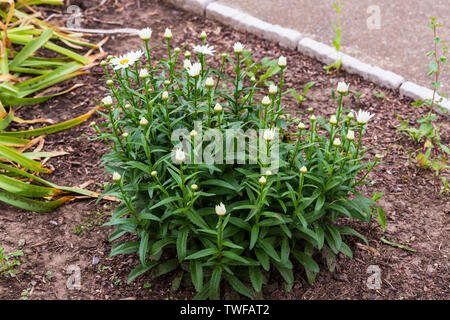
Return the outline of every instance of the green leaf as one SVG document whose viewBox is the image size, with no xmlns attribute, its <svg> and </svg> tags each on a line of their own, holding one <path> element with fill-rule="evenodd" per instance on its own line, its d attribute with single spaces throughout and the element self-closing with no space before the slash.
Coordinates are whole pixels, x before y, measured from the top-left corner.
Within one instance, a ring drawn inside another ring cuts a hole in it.
<svg viewBox="0 0 450 320">
<path fill-rule="evenodd" d="M 216 248 L 207 248 L 190 255 L 184 259 L 187 259 L 185 260 L 197 259 L 212 255 L 217 253 L 218 252 Z"/>
<path fill-rule="evenodd" d="M 249 297 L 247 298 L 253 299 L 253 297 L 249 289 L 235 276 L 225 273 L 224 275 L 229 284 L 233 287 L 234 290 L 243 295 Z"/>
<path fill-rule="evenodd" d="M 223 251 L 222 254 L 223 256 L 233 260 L 236 261 L 240 262 L 244 264 L 249 264 L 249 261 L 242 257 L 231 251 Z"/>
<path fill-rule="evenodd" d="M 186 256 L 187 244 L 187 240 L 189 235 L 189 231 L 186 227 L 185 229 L 183 229 L 178 233 L 177 240 L 177 250 L 178 260 L 181 262 L 184 258 Z"/>
<path fill-rule="evenodd" d="M 202 291 L 203 287 L 203 268 L 201 263 L 197 260 L 191 260 L 190 263 L 191 279 L 194 286 L 197 292 L 198 292 Z"/>
<path fill-rule="evenodd" d="M 262 288 L 262 273 L 259 267 L 249 267 L 249 275 L 252 285 L 256 292 L 261 292 Z"/>
<path fill-rule="evenodd" d="M 210 284 L 210 298 L 215 300 L 219 299 L 220 294 L 219 290 L 220 284 L 222 277 L 222 272 L 223 270 L 220 265 L 216 265 L 213 270 L 211 277 Z"/>
<path fill-rule="evenodd" d="M 135 280 L 138 277 L 151 269 L 156 265 L 157 265 L 157 262 L 148 262 L 148 263 L 144 265 L 140 264 L 135 267 L 130 273 L 128 277 L 127 283 L 129 284 Z"/>
<path fill-rule="evenodd" d="M 320 269 L 319 268 L 318 264 L 309 256 L 304 253 L 299 251 L 294 250 L 291 252 L 295 259 L 301 264 L 302 264 L 305 269 L 318 273 Z"/>
<path fill-rule="evenodd" d="M 149 240 L 149 233 L 144 231 L 140 242 L 139 251 L 139 257 L 142 265 L 145 265 L 147 252 L 148 252 Z"/>
<path fill-rule="evenodd" d="M 126 254 L 133 253 L 137 252 L 140 246 L 140 243 L 135 241 L 128 241 L 113 246 L 110 253 L 109 257 L 112 257 L 119 254 Z"/>
</svg>

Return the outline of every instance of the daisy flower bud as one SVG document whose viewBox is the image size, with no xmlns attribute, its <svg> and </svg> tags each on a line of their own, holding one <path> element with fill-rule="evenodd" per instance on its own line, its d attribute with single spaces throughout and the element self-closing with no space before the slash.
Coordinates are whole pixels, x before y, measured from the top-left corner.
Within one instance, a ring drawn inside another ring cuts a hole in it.
<svg viewBox="0 0 450 320">
<path fill-rule="evenodd" d="M 105 67 L 107 64 L 107 62 L 103 60 L 100 62 L 100 66 Z"/>
<path fill-rule="evenodd" d="M 122 135 L 123 138 L 127 138 L 129 135 L 129 133 L 128 132 L 124 132 Z"/>
<path fill-rule="evenodd" d="M 268 169 L 265 173 L 265 175 L 269 176 L 272 175 L 272 172 L 269 170 Z"/>
<path fill-rule="evenodd" d="M 337 119 L 335 115 L 332 115 L 330 118 L 329 123 L 333 125 L 336 125 L 337 123 Z"/>
<path fill-rule="evenodd" d="M 208 77 L 205 82 L 205 86 L 208 88 L 212 88 L 214 85 L 214 81 L 212 77 Z"/>
<path fill-rule="evenodd" d="M 344 95 L 348 94 L 349 88 L 349 84 L 348 84 L 344 82 L 339 82 L 337 88 L 337 92 L 342 95 Z"/>
<path fill-rule="evenodd" d="M 199 188 L 197 184 L 192 184 L 191 187 L 192 190 L 195 191 L 199 189 L 197 188 Z"/>
<path fill-rule="evenodd" d="M 201 35 L 200 33 L 200 39 L 201 39 L 203 40 L 207 38 L 207 35 L 205 31 L 202 31 Z"/>
<path fill-rule="evenodd" d="M 177 54 L 182 50 L 178 47 L 176 47 L 174 50 L 175 53 Z"/>
<path fill-rule="evenodd" d="M 313 122 L 317 120 L 316 116 L 315 115 L 311 115 L 309 119 L 310 119 L 311 122 Z"/>
<path fill-rule="evenodd" d="M 190 51 L 186 51 L 184 55 L 185 57 L 185 58 L 189 59 L 191 56 L 191 52 Z"/>
<path fill-rule="evenodd" d="M 275 137 L 275 129 L 273 128 L 269 129 L 265 129 L 264 134 L 263 136 L 264 140 L 268 141 L 272 141 Z"/>
<path fill-rule="evenodd" d="M 167 86 L 171 84 L 171 81 L 169 80 L 165 80 L 164 82 L 164 86 L 165 85 Z"/>
<path fill-rule="evenodd" d="M 277 94 L 278 90 L 278 88 L 274 85 L 270 85 L 269 88 L 269 94 L 273 95 Z"/>
<path fill-rule="evenodd" d="M 380 160 L 384 157 L 382 155 L 378 154 L 375 155 L 376 160 Z"/>
<path fill-rule="evenodd" d="M 123 108 L 126 109 L 130 109 L 131 107 L 132 106 L 128 103 L 126 104 L 125 104 Z"/>
<path fill-rule="evenodd" d="M 220 204 L 215 206 L 215 210 L 216 214 L 220 216 L 224 216 L 226 213 L 226 209 L 225 205 L 221 202 Z"/>
<path fill-rule="evenodd" d="M 256 82 L 256 80 L 255 76 L 252 76 L 250 79 L 251 82 L 254 83 Z"/>
<path fill-rule="evenodd" d="M 221 112 L 223 110 L 222 106 L 218 103 L 217 103 L 214 108 L 214 111 L 217 113 Z"/>
<path fill-rule="evenodd" d="M 363 111 L 360 109 L 356 115 L 357 123 L 361 125 L 367 124 L 371 118 L 375 116 L 373 113 L 372 116 L 369 112 L 365 111 Z"/>
<path fill-rule="evenodd" d="M 90 123 L 90 126 L 95 126 L 96 124 L 96 122 L 94 121 Z"/>
<path fill-rule="evenodd" d="M 102 102 L 103 105 L 107 106 L 111 106 L 113 104 L 113 100 L 112 100 L 111 96 L 106 96 L 108 97 L 103 98 L 101 102 Z"/>
<path fill-rule="evenodd" d="M 224 59 L 228 57 L 228 54 L 226 53 L 222 53 L 221 52 L 220 57 Z"/>
<path fill-rule="evenodd" d="M 152 32 L 151 28 L 147 27 L 148 28 L 144 28 L 139 31 L 138 32 L 139 37 L 144 41 L 146 41 L 150 40 L 151 36 L 152 36 Z"/>
<path fill-rule="evenodd" d="M 165 101 L 169 99 L 169 93 L 166 91 L 165 90 L 162 94 L 162 100 Z"/>
<path fill-rule="evenodd" d="M 310 106 L 307 110 L 311 115 L 314 110 L 312 107 L 311 107 Z"/>
<path fill-rule="evenodd" d="M 176 151 L 175 158 L 178 163 L 183 163 L 181 162 L 185 161 L 186 157 L 184 151 L 180 150 L 182 149 L 177 148 Z"/>
<path fill-rule="evenodd" d="M 280 56 L 278 60 L 278 66 L 281 68 L 285 68 L 287 65 L 287 61 L 286 57 L 282 56 Z"/>
<path fill-rule="evenodd" d="M 234 52 L 237 54 L 241 54 L 243 52 L 244 46 L 242 43 L 238 42 L 237 41 L 234 45 Z"/>
<path fill-rule="evenodd" d="M 148 125 L 148 121 L 147 119 L 143 117 L 142 119 L 141 117 L 139 124 L 140 122 L 140 125 L 144 127 Z"/>
<path fill-rule="evenodd" d="M 140 69 L 139 73 L 139 77 L 142 79 L 144 79 L 148 77 L 149 75 L 148 70 L 146 69 Z"/>
<path fill-rule="evenodd" d="M 193 130 L 190 132 L 190 136 L 193 137 L 197 136 L 198 134 L 199 133 L 195 130 Z"/>
<path fill-rule="evenodd" d="M 110 79 L 109 78 L 106 82 L 106 85 L 111 86 L 114 84 L 114 81 Z"/>
<path fill-rule="evenodd" d="M 157 171 L 152 171 L 151 174 L 151 176 L 155 177 L 156 175 L 157 177 Z"/>
<path fill-rule="evenodd" d="M 302 130 L 306 128 L 306 125 L 304 123 L 300 122 L 297 127 L 299 127 L 297 128 Z"/>
<path fill-rule="evenodd" d="M 113 175 L 112 179 L 114 182 L 118 182 L 120 181 L 122 177 L 121 176 L 118 172 L 114 172 Z"/>
<path fill-rule="evenodd" d="M 350 119 L 354 119 L 354 115 L 353 112 L 351 112 L 346 116 Z"/>
<path fill-rule="evenodd" d="M 165 30 L 164 37 L 167 41 L 168 40 L 172 39 L 172 34 L 171 29 L 167 28 Z"/>
<path fill-rule="evenodd" d="M 340 147 L 341 145 L 342 144 L 340 139 L 339 138 L 335 138 L 333 142 L 333 145 L 337 147 Z"/>
<path fill-rule="evenodd" d="M 265 185 L 267 181 L 265 177 L 263 176 L 261 176 L 259 180 L 258 180 L 261 185 Z"/>
<path fill-rule="evenodd" d="M 307 170 L 306 166 L 302 166 L 300 169 L 300 171 L 302 174 L 306 174 L 308 172 L 308 168 Z"/>
<path fill-rule="evenodd" d="M 109 61 L 113 59 L 115 57 L 112 55 L 108 55 L 106 59 L 108 60 L 106 61 Z"/>
<path fill-rule="evenodd" d="M 262 105 L 267 106 L 271 104 L 271 101 L 269 97 L 267 96 L 265 96 L 262 100 L 262 102 L 261 100 Z"/>
<path fill-rule="evenodd" d="M 355 132 L 351 130 L 349 130 L 347 135 L 346 138 L 350 141 L 356 140 L 355 139 Z"/>
</svg>

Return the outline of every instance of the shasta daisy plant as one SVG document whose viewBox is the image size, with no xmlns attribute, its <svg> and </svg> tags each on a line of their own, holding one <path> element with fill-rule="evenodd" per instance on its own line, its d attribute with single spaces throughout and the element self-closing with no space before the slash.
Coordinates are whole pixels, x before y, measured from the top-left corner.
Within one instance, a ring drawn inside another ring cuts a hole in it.
<svg viewBox="0 0 450 320">
<path fill-rule="evenodd" d="M 293 271 L 296 266 L 304 267 L 307 280 L 312 283 L 319 270 L 319 252 L 326 253 L 329 263 L 340 253 L 352 257 L 351 248 L 345 243 L 349 234 L 365 240 L 364 236 L 347 226 L 342 217 L 370 222 L 375 201 L 363 195 L 357 188 L 370 182 L 370 174 L 378 160 L 371 161 L 362 147 L 362 135 L 370 129 L 371 114 L 360 110 L 353 118 L 344 107 L 344 98 L 348 93 L 348 84 L 340 83 L 337 88 L 339 97 L 335 115 L 324 118 L 312 109 L 301 119 L 289 118 L 282 100 L 286 93 L 283 81 L 288 64 L 285 56 L 273 60 L 280 73 L 280 82 L 261 87 L 247 62 L 249 58 L 244 44 L 238 42 L 226 52 L 216 56 L 212 45 L 208 44 L 206 32 L 199 35 L 203 44 L 193 47 L 195 54 L 170 47 L 173 34 L 168 28 L 163 36 L 168 56 L 151 65 L 148 41 L 152 31 L 145 29 L 138 33 L 143 42 L 144 52 L 134 51 L 117 58 L 111 57 L 104 61 L 105 75 L 110 94 L 102 99 L 106 124 L 95 127 L 98 136 L 111 146 L 111 152 L 104 156 L 104 166 L 113 176 L 113 180 L 102 196 L 113 195 L 122 200 L 107 224 L 116 228 L 109 238 L 114 242 L 110 256 L 133 253 L 138 258 L 136 266 L 129 276 L 129 282 L 151 270 L 160 275 L 176 271 L 178 279 L 189 280 L 197 293 L 196 299 L 221 298 L 228 282 L 230 288 L 247 297 L 261 296 L 265 281 L 273 271 L 279 273 L 286 283 L 286 290 L 292 288 L 295 277 L 303 276 Z M 214 59 L 220 67 L 217 71 L 208 64 Z M 176 63 L 179 53 L 185 58 L 184 63 Z M 274 162 L 267 161 L 274 153 L 277 157 Z M 244 142 L 254 137 L 255 144 Z M 359 129 L 358 143 L 354 136 Z"/>
</svg>

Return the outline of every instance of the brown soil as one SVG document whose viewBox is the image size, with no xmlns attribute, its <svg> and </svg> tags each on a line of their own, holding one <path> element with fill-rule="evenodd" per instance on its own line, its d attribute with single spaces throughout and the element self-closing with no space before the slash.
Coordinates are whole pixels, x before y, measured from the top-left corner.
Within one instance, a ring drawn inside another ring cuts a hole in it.
<svg viewBox="0 0 450 320">
<path fill-rule="evenodd" d="M 174 35 L 174 46 L 198 44 L 200 31 L 207 30 L 209 43 L 214 45 L 217 52 L 231 52 L 233 43 L 240 41 L 250 48 L 257 60 L 265 56 L 276 57 L 283 55 L 288 58 L 287 87 L 300 88 L 310 80 L 319 82 L 310 92 L 308 101 L 299 109 L 293 100 L 286 100 L 292 110 L 304 112 L 308 106 L 314 107 L 319 116 L 328 116 L 334 112 L 336 104 L 331 98 L 331 92 L 339 81 L 351 82 L 351 88 L 366 95 L 359 101 L 347 96 L 346 106 L 356 110 L 360 108 L 376 113 L 365 138 L 365 145 L 376 147 L 372 152 L 385 154 L 384 163 L 376 168 L 371 175 L 375 183 L 363 193 L 384 192 L 381 203 L 386 212 L 388 225 L 385 234 L 375 222 L 369 226 L 354 221 L 351 225 L 369 238 L 370 247 L 365 247 L 353 240 L 350 244 L 354 254 L 353 261 L 340 255 L 335 273 L 329 273 L 321 260 L 321 272 L 313 286 L 308 285 L 302 271 L 297 272 L 294 288 L 287 293 L 279 276 L 274 274 L 265 288 L 263 297 L 269 299 L 450 299 L 450 275 L 448 258 L 450 254 L 450 205 L 448 196 L 439 196 L 440 182 L 432 172 L 408 165 L 408 157 L 404 150 L 412 151 L 421 147 L 395 131 L 399 123 L 395 114 L 415 120 L 420 116 L 420 111 L 410 106 L 412 100 L 401 98 L 397 92 L 381 88 L 356 76 L 343 73 L 327 75 L 318 62 L 293 51 L 283 49 L 274 43 L 262 40 L 252 35 L 237 32 L 228 27 L 182 11 L 156 1 L 140 1 L 142 8 L 137 10 L 136 1 L 109 1 L 97 8 L 101 1 L 70 1 L 83 6 L 84 12 L 83 27 L 90 28 L 142 27 L 149 26 L 153 29 L 153 43 L 158 44 L 166 27 L 170 27 Z M 153 280 L 148 273 L 129 285 L 125 284 L 128 275 L 139 259 L 131 255 L 108 258 L 111 246 L 107 238 L 112 229 L 99 226 L 108 219 L 114 203 L 104 201 L 80 200 L 66 205 L 48 214 L 29 213 L 0 203 L 0 246 L 10 252 L 19 249 L 19 239 L 24 239 L 21 272 L 13 278 L 0 278 L 0 299 L 20 299 L 22 291 L 29 288 L 28 299 L 176 299 L 193 298 L 192 286 L 173 291 L 170 284 L 176 272 Z M 68 131 L 46 137 L 45 150 L 50 151 L 62 148 L 71 154 L 51 160 L 47 163 L 55 168 L 54 174 L 46 178 L 61 185 L 77 186 L 91 179 L 97 182 L 89 187 L 101 191 L 101 184 L 109 180 L 101 165 L 101 156 L 109 150 L 103 142 L 87 140 L 95 133 L 88 124 L 91 120 L 102 121 L 96 114 L 90 121 Z M 101 68 L 97 67 L 88 74 L 65 83 L 68 87 L 75 83 L 83 83 L 84 87 L 40 105 L 20 108 L 19 115 L 28 119 L 46 116 L 56 121 L 62 121 L 83 114 L 95 106 L 95 99 L 101 99 L 105 91 Z M 138 49 L 142 44 L 137 36 L 112 35 L 103 49 L 115 55 Z M 81 268 L 81 290 L 67 290 L 66 283 L 70 275 L 66 272 L 70 264 Z M 367 288 L 368 268 L 376 264 L 381 268 L 382 289 L 374 290 Z M 449 119 L 442 117 L 443 126 L 441 132 L 444 143 L 448 145 L 450 140 Z M 417 250 L 412 252 L 393 247 L 380 241 L 382 237 Z M 374 89 L 384 94 L 384 98 L 376 98 L 373 94 Z M 158 48 L 154 54 L 159 57 L 164 53 Z M 61 15 L 61 25 L 68 15 Z M 56 13 L 53 7 L 47 14 Z M 47 271 L 51 271 L 52 276 L 46 276 Z M 225 298 L 231 297 L 225 290 Z M 102 40 L 97 35 L 93 40 Z"/>
</svg>

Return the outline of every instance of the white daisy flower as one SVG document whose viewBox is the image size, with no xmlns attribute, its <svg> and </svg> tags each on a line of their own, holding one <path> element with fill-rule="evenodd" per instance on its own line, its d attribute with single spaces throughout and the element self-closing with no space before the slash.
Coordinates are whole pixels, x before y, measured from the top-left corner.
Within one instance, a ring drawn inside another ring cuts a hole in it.
<svg viewBox="0 0 450 320">
<path fill-rule="evenodd" d="M 262 105 L 267 106 L 271 104 L 271 101 L 269 97 L 267 96 L 265 96 L 262 100 Z"/>
<path fill-rule="evenodd" d="M 112 179 L 115 183 L 116 182 L 120 181 L 122 177 L 121 176 L 118 172 L 114 172 L 113 175 Z"/>
<path fill-rule="evenodd" d="M 139 74 L 139 78 L 144 79 L 148 77 L 149 75 L 148 70 L 146 69 L 140 69 Z"/>
<path fill-rule="evenodd" d="M 151 38 L 152 34 L 152 32 L 151 28 L 147 27 L 148 28 L 144 28 L 137 32 L 139 36 L 142 40 L 147 41 Z"/>
<path fill-rule="evenodd" d="M 172 39 L 172 34 L 171 29 L 167 28 L 165 30 L 164 37 L 167 41 L 168 40 Z"/>
<path fill-rule="evenodd" d="M 274 85 L 270 85 L 269 88 L 269 94 L 273 94 L 271 95 L 277 94 L 278 90 L 278 88 Z"/>
<path fill-rule="evenodd" d="M 348 93 L 350 84 L 348 84 L 344 82 L 339 82 L 337 88 L 337 92 L 341 94 L 346 94 Z"/>
<path fill-rule="evenodd" d="M 178 148 L 177 147 L 175 155 L 175 160 L 179 163 L 183 163 L 181 162 L 185 161 L 186 157 L 184 151 Z"/>
<path fill-rule="evenodd" d="M 244 49 L 244 45 L 242 43 L 238 42 L 237 41 L 234 45 L 234 51 L 237 55 L 238 54 L 242 53 Z"/>
<path fill-rule="evenodd" d="M 370 114 L 369 112 L 365 111 L 364 111 L 360 109 L 356 115 L 357 123 L 360 124 L 367 124 L 371 118 L 375 116 L 375 114 Z"/>
<path fill-rule="evenodd" d="M 200 53 L 204 54 L 205 55 L 209 55 L 213 56 L 216 51 L 214 50 L 214 46 L 202 45 L 198 45 L 194 47 L 194 51 Z"/>
<path fill-rule="evenodd" d="M 143 55 L 143 51 L 141 50 L 137 50 L 139 51 L 132 51 L 126 54 L 119 57 L 115 57 L 111 60 L 111 64 L 113 65 L 114 70 L 123 69 L 127 68 L 134 65 L 142 56 Z"/>
<path fill-rule="evenodd" d="M 286 67 L 287 65 L 287 61 L 286 57 L 282 56 L 280 56 L 278 60 L 278 66 L 282 68 Z"/>
<path fill-rule="evenodd" d="M 194 63 L 188 70 L 189 75 L 194 78 L 200 75 L 201 69 L 201 64 L 199 63 Z"/>
<path fill-rule="evenodd" d="M 269 129 L 265 129 L 263 137 L 265 139 L 263 140 L 270 141 L 274 139 L 276 130 L 273 128 Z"/>
<path fill-rule="evenodd" d="M 225 205 L 221 202 L 220 204 L 215 206 L 215 211 L 217 215 L 222 216 L 226 214 L 226 209 Z"/>
</svg>

